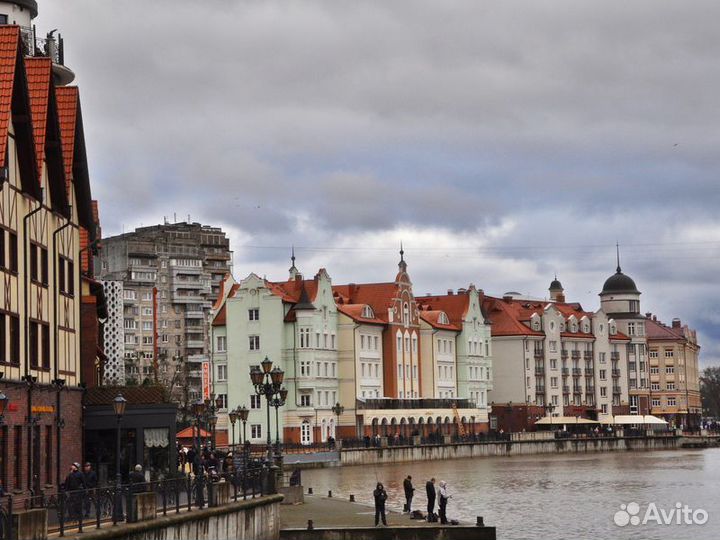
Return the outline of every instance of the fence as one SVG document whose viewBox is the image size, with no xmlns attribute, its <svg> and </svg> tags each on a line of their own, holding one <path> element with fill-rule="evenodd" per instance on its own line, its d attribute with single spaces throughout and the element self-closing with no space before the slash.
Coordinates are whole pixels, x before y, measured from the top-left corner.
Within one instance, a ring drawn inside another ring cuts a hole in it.
<svg viewBox="0 0 720 540">
<path fill-rule="evenodd" d="M 179 477 L 150 482 L 142 482 L 113 486 L 57 492 L 32 496 L 0 496 L 0 540 L 14 540 L 13 515 L 22 510 L 41 508 L 48 509 L 48 525 L 50 530 L 62 536 L 70 529 L 82 533 L 85 528 L 94 527 L 98 529 L 104 524 L 132 521 L 132 496 L 141 493 L 154 493 L 157 513 L 164 516 L 207 506 L 210 501 L 216 500 L 215 490 L 221 481 L 231 484 L 230 502 L 266 495 L 273 491 L 274 483 L 265 481 L 270 471 L 267 467 L 250 467 L 237 473 L 213 477 L 184 475 Z"/>
</svg>

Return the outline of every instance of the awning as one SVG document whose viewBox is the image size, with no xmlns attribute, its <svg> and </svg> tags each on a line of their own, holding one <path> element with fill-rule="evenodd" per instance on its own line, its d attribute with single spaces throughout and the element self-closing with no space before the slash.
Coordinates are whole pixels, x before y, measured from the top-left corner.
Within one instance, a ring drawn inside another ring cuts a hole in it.
<svg viewBox="0 0 720 540">
<path fill-rule="evenodd" d="M 535 423 L 537 425 L 555 425 L 572 424 L 585 425 L 594 424 L 598 424 L 600 422 L 580 417 L 570 416 L 558 416 L 556 417 L 544 417 Z"/>
<path fill-rule="evenodd" d="M 190 439 L 195 438 L 198 434 L 198 428 L 193 426 L 186 428 L 177 433 L 176 438 L 181 439 Z M 199 434 L 201 438 L 205 438 L 210 437 L 211 434 L 207 431 L 201 428 L 200 427 Z"/>
<path fill-rule="evenodd" d="M 650 425 L 667 425 L 666 421 L 660 418 L 650 415 L 617 415 L 612 418 L 611 416 L 612 422 L 602 422 L 605 423 L 611 423 L 615 425 L 631 425 L 635 424 Z"/>
</svg>

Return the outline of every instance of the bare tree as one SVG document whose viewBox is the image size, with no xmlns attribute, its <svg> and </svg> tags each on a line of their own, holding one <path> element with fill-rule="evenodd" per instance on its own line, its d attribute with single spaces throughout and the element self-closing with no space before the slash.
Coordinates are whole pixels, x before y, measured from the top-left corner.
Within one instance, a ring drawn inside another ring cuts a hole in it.
<svg viewBox="0 0 720 540">
<path fill-rule="evenodd" d="M 704 416 L 710 416 L 716 418 L 720 418 L 720 367 L 709 367 L 704 369 L 700 378 L 701 392 L 703 412 Z"/>
</svg>

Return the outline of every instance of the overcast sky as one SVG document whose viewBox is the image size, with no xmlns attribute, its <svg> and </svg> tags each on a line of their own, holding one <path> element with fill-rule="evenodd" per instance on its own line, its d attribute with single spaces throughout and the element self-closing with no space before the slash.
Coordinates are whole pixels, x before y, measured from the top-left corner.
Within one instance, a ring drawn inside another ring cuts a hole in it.
<svg viewBox="0 0 720 540">
<path fill-rule="evenodd" d="M 667 322 L 677 316 L 700 331 L 703 365 L 720 364 L 720 217 L 720 151 L 720 42 L 718 2 L 618 1 L 346 1 L 116 0 L 39 0 L 38 33 L 59 27 L 65 39 L 65 60 L 78 74 L 94 195 L 99 201 L 104 236 L 174 218 L 221 226 L 230 234 L 237 279 L 253 271 L 272 279 L 286 279 L 290 245 L 295 245 L 300 269 L 308 276 L 325 266 L 336 283 L 393 280 L 402 239 L 416 295 L 474 284 L 492 295 L 513 290 L 543 298 L 556 271 L 569 299 L 595 310 L 604 280 L 615 271 L 615 241 L 621 244 L 623 270 L 634 278 L 642 293 L 641 310 L 656 313 Z"/>
</svg>

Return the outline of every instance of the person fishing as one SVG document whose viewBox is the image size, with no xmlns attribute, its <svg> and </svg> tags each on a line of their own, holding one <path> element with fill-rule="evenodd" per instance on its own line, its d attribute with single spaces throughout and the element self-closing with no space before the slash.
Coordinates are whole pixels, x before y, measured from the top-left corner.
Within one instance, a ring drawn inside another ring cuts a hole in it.
<svg viewBox="0 0 720 540">
<path fill-rule="evenodd" d="M 375 505 L 375 526 L 378 527 L 380 518 L 381 518 L 384 526 L 387 526 L 385 503 L 387 499 L 387 494 L 382 483 L 378 482 L 376 488 L 373 492 L 374 499 Z"/>
<path fill-rule="evenodd" d="M 440 481 L 439 500 L 439 515 L 441 524 L 447 524 L 448 522 L 446 513 L 448 500 L 452 495 L 448 493 L 447 484 L 445 481 Z"/>
</svg>

